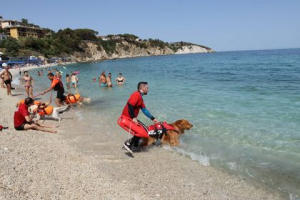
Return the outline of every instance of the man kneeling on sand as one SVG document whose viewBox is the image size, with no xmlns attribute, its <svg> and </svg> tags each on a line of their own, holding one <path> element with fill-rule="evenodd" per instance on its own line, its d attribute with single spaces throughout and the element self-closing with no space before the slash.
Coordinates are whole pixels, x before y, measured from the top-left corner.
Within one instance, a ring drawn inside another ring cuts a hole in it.
<svg viewBox="0 0 300 200">
<path fill-rule="evenodd" d="M 28 108 L 32 105 L 33 105 L 34 102 L 32 98 L 28 97 L 27 99 L 26 97 L 24 104 L 21 104 L 16 112 L 15 111 L 14 118 L 14 125 L 15 129 L 19 131 L 22 130 L 28 130 L 32 129 L 33 130 L 37 130 L 45 132 L 55 133 L 57 132 L 56 130 L 48 129 L 46 128 L 54 128 L 53 126 L 49 126 L 33 122 L 32 119 L 34 118 L 34 114 L 33 116 L 29 116 Z"/>
</svg>

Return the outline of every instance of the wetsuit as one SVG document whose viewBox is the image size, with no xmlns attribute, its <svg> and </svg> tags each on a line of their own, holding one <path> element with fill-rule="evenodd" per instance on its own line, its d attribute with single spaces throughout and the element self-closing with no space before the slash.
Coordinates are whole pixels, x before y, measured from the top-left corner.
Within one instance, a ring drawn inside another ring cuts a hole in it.
<svg viewBox="0 0 300 200">
<path fill-rule="evenodd" d="M 61 99 L 59 100 L 64 101 L 66 97 L 65 95 L 64 97 L 64 91 L 65 93 L 64 89 L 63 84 L 60 80 L 61 79 L 55 78 L 54 78 L 52 82 L 51 87 L 55 90 L 53 91 L 57 91 L 57 97 L 55 98 Z"/>
<path fill-rule="evenodd" d="M 152 120 L 154 120 L 155 119 L 146 108 L 146 107 L 143 100 L 142 95 L 143 94 L 138 91 L 135 91 L 130 97 L 128 101 L 123 110 L 122 115 L 126 116 L 132 119 L 135 118 L 137 118 L 138 115 L 140 110 L 142 110 L 145 115 Z M 131 140 L 131 144 L 135 146 L 136 147 L 138 147 L 140 137 L 134 136 Z M 144 127 L 146 126 L 139 121 L 139 123 L 143 125 Z"/>
</svg>

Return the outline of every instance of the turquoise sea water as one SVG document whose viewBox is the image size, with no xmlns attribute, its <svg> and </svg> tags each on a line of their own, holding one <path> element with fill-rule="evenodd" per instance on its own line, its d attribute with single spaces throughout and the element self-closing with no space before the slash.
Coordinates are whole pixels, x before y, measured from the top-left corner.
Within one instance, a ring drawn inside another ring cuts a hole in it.
<svg viewBox="0 0 300 200">
<path fill-rule="evenodd" d="M 109 131 L 113 134 L 127 134 L 116 123 L 117 118 L 121 113 L 126 102 L 131 93 L 136 90 L 136 86 L 139 81 L 147 81 L 149 85 L 149 93 L 144 98 L 148 110 L 159 120 L 170 122 L 184 118 L 190 121 L 194 126 L 192 130 L 188 131 L 181 138 L 181 145 L 174 150 L 186 155 L 206 166 L 213 166 L 225 169 L 233 173 L 264 183 L 273 188 L 281 190 L 293 195 L 296 199 L 300 194 L 300 49 L 292 49 L 288 50 L 280 50 L 225 52 L 210 54 L 198 54 L 149 57 L 105 61 L 97 63 L 75 64 L 59 69 L 63 71 L 63 77 L 71 71 L 80 70 L 78 91 L 82 96 L 91 97 L 92 104 L 85 106 L 77 113 L 80 118 L 80 123 L 93 125 L 87 130 L 91 132 L 99 130 Z M 98 82 L 93 82 L 93 77 L 98 78 L 102 71 L 112 72 L 114 80 L 120 71 L 127 80 L 124 86 L 114 85 L 113 89 L 100 88 Z M 33 71 L 36 82 L 43 88 L 50 86 L 45 77 L 36 77 L 36 71 Z M 139 119 L 147 124 L 152 124 L 141 112 Z"/>
</svg>

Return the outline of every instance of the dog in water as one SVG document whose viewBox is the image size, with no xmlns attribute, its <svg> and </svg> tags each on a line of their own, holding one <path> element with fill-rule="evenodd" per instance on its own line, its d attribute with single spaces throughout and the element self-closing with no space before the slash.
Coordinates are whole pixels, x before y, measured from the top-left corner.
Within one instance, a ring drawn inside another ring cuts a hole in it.
<svg viewBox="0 0 300 200">
<path fill-rule="evenodd" d="M 172 128 L 173 129 L 167 129 L 166 128 L 165 133 L 161 133 L 160 137 L 161 139 L 160 141 L 162 145 L 164 145 L 168 144 L 171 146 L 177 146 L 180 144 L 180 140 L 179 139 L 180 135 L 184 134 L 185 130 L 190 130 L 193 126 L 188 120 L 182 119 L 180 120 L 178 120 L 173 123 L 169 124 Z M 142 138 L 142 140 L 141 147 L 145 147 L 150 145 L 154 143 L 158 138 L 159 137 L 151 137 L 151 136 L 147 138 Z"/>
</svg>

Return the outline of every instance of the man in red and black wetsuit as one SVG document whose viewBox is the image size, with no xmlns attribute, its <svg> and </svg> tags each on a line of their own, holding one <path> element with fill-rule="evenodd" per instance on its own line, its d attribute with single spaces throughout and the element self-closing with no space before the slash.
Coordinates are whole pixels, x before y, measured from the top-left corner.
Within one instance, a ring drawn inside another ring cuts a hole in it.
<svg viewBox="0 0 300 200">
<path fill-rule="evenodd" d="M 49 73 L 47 76 L 52 82 L 51 87 L 46 90 L 42 93 L 43 95 L 48 92 L 52 90 L 57 91 L 57 96 L 55 101 L 57 106 L 60 107 L 64 105 L 64 103 L 63 103 L 66 98 L 66 96 L 64 94 L 65 90 L 64 89 L 63 84 L 59 78 L 55 77 L 53 73 Z"/>
<path fill-rule="evenodd" d="M 147 82 L 139 82 L 137 86 L 138 91 L 132 93 L 128 101 L 123 110 L 122 115 L 123 115 L 132 119 L 132 121 L 136 124 L 140 123 L 143 125 L 142 123 L 137 120 L 137 116 L 138 116 L 140 110 L 142 110 L 145 115 L 149 118 L 155 123 L 158 123 L 158 120 L 155 119 L 146 108 L 142 97 L 143 95 L 147 95 L 149 89 L 148 84 Z M 130 140 L 125 142 L 123 146 L 127 150 L 131 152 L 132 152 L 133 147 L 134 147 L 138 148 L 140 137 L 134 136 Z"/>
</svg>

